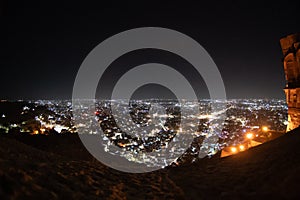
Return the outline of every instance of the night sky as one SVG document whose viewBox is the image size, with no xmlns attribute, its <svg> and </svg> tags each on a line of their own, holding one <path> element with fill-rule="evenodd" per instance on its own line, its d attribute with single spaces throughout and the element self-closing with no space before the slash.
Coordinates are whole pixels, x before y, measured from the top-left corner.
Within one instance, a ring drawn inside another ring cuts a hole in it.
<svg viewBox="0 0 300 200">
<path fill-rule="evenodd" d="M 292 33 L 300 32 L 299 9 L 299 3 L 291 1 L 249 3 L 234 1 L 190 4 L 186 1 L 179 3 L 170 2 L 158 3 L 120 4 L 116 2 L 112 5 L 87 3 L 86 1 L 62 3 L 53 3 L 33 2 L 20 3 L 7 1 L 1 3 L 1 57 L 0 61 L 1 67 L 1 99 L 70 99 L 76 74 L 83 60 L 94 47 L 107 38 L 122 31 L 134 28 L 152 26 L 170 28 L 181 32 L 191 37 L 200 43 L 208 52 L 214 60 L 220 71 L 224 81 L 228 98 L 277 98 L 284 99 L 283 89 L 285 85 L 281 48 L 279 42 L 280 38 Z M 99 90 L 109 90 L 120 75 L 128 70 L 128 66 L 138 65 L 152 60 L 173 66 L 188 76 L 203 98 L 207 97 L 205 86 L 201 77 L 195 77 L 187 64 L 175 55 L 164 52 L 148 50 L 129 53 L 121 57 L 112 64 L 108 73 L 109 78 L 104 78 L 103 85 Z"/>
</svg>

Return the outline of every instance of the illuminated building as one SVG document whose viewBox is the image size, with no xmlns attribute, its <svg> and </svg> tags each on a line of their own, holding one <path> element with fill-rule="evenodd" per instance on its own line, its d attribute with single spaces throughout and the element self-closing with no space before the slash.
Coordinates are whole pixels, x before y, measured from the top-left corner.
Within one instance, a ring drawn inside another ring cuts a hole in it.
<svg viewBox="0 0 300 200">
<path fill-rule="evenodd" d="M 286 81 L 286 85 L 284 89 L 286 97 L 286 101 L 288 106 L 288 122 L 287 131 L 297 128 L 300 124 L 300 33 L 289 35 L 280 40 L 280 42 L 283 54 L 283 62 L 285 74 Z"/>
</svg>

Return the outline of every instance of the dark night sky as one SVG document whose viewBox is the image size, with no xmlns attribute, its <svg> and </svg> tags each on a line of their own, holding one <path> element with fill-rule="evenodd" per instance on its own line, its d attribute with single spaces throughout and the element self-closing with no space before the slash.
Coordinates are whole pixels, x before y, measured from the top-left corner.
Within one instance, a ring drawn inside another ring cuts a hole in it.
<svg viewBox="0 0 300 200">
<path fill-rule="evenodd" d="M 83 60 L 92 49 L 106 38 L 125 30 L 138 27 L 153 26 L 169 28 L 179 31 L 195 39 L 205 48 L 214 60 L 220 71 L 224 81 L 228 98 L 284 98 L 283 88 L 285 84 L 283 66 L 281 62 L 282 56 L 279 40 L 283 36 L 300 31 L 299 3 L 286 1 L 267 3 L 252 3 L 233 1 L 190 4 L 186 0 L 179 3 L 169 2 L 161 3 L 117 4 L 110 5 L 102 4 L 92 4 L 81 1 L 83 3 L 43 3 L 39 2 L 31 3 L 12 3 L 7 2 L 1 3 L 1 61 L 1 99 L 44 99 L 71 98 L 73 83 L 77 72 Z M 134 56 L 130 55 L 117 63 L 112 71 L 116 73 L 122 71 L 122 65 L 128 65 L 136 62 Z M 140 52 L 137 56 L 138 63 L 147 61 L 159 52 Z M 157 55 L 156 59 L 163 62 L 169 55 Z M 181 71 L 185 71 L 183 63 Z M 191 77 L 196 84 L 195 77 Z M 188 69 L 185 73 L 189 73 Z"/>
</svg>

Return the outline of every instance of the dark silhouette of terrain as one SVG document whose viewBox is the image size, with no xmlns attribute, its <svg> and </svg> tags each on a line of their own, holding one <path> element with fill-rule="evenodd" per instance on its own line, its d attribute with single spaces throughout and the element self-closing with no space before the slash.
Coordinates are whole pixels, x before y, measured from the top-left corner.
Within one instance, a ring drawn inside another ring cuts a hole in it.
<svg viewBox="0 0 300 200">
<path fill-rule="evenodd" d="M 300 127 L 276 139 L 241 153 L 225 158 L 219 158 L 217 154 L 211 158 L 205 158 L 192 164 L 178 167 L 171 167 L 150 173 L 140 174 L 132 174 L 120 172 L 105 166 L 96 160 L 86 151 L 77 135 L 55 135 L 49 136 L 37 135 L 33 136 L 27 135 L 0 135 L 0 199 L 21 199 L 25 198 L 44 199 L 96 199 L 190 199 L 264 199 L 268 198 L 279 199 L 300 199 L 298 188 L 300 184 Z"/>
</svg>

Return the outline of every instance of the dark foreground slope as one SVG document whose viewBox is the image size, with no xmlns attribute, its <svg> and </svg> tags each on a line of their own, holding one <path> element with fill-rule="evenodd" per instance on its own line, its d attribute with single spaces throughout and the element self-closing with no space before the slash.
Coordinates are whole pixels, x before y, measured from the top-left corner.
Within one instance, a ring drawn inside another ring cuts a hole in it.
<svg viewBox="0 0 300 200">
<path fill-rule="evenodd" d="M 209 159 L 203 159 L 199 162 L 192 165 L 165 169 L 150 173 L 142 174 L 129 174 L 116 171 L 105 166 L 95 160 L 89 155 L 81 144 L 77 136 L 53 136 L 49 137 L 37 136 L 0 137 L 0 199 L 15 198 L 20 199 L 24 198 L 63 199 L 75 198 L 80 199 L 173 199 L 262 199 L 270 198 L 277 199 L 300 199 L 300 128 L 277 139 L 236 155 L 221 159 L 217 157 Z"/>
</svg>

